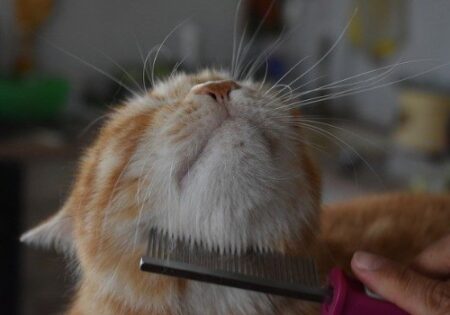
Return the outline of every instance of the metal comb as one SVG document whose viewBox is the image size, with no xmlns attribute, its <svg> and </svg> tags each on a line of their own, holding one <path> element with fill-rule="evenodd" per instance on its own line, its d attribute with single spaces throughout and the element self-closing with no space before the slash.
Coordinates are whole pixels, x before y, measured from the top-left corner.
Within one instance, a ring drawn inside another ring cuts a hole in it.
<svg viewBox="0 0 450 315">
<path fill-rule="evenodd" d="M 322 302 L 330 295 L 329 288 L 324 288 L 320 282 L 314 260 L 306 257 L 289 256 L 273 252 L 261 252 L 253 250 L 241 254 L 222 252 L 217 249 L 210 249 L 205 245 L 190 241 L 178 239 L 166 233 L 152 229 L 149 236 L 147 255 L 141 258 L 140 266 L 141 270 L 165 275 L 178 277 L 226 286 L 295 298 L 317 302 Z"/>
</svg>

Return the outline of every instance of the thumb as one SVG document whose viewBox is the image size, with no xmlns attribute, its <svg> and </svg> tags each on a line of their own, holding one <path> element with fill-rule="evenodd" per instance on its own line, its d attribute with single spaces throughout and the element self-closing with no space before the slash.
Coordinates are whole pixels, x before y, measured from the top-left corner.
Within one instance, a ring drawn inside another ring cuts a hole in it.
<svg viewBox="0 0 450 315">
<path fill-rule="evenodd" d="M 450 314 L 450 287 L 448 283 L 436 281 L 425 277 L 407 268 L 385 258 L 363 252 L 357 252 L 353 257 L 351 264 L 354 272 L 357 276 L 365 285 L 385 299 L 395 304 L 409 313 L 415 315 L 419 315 L 427 314 L 431 315 Z"/>
</svg>

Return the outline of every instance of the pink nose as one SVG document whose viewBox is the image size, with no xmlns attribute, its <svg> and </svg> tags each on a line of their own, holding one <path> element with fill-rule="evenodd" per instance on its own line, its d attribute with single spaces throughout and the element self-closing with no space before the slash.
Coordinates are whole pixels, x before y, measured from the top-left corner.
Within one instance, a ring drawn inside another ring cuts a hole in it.
<svg viewBox="0 0 450 315">
<path fill-rule="evenodd" d="M 192 92 L 198 95 L 209 95 L 219 103 L 223 103 L 229 99 L 230 92 L 235 89 L 241 88 L 236 82 L 229 80 L 223 81 L 216 81 L 202 84 L 195 87 Z"/>
</svg>

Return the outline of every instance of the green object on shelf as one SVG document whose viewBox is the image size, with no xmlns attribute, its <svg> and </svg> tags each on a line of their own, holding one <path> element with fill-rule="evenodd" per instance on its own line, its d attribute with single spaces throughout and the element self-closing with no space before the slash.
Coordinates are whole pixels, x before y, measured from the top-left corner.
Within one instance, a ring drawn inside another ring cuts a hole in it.
<svg viewBox="0 0 450 315">
<path fill-rule="evenodd" d="M 68 82 L 62 79 L 56 78 L 38 78 L 37 77 L 22 79 L 0 79 L 0 119 L 11 121 L 36 120 L 46 120 L 55 118 L 65 104 L 67 99 L 69 88 Z"/>
</svg>

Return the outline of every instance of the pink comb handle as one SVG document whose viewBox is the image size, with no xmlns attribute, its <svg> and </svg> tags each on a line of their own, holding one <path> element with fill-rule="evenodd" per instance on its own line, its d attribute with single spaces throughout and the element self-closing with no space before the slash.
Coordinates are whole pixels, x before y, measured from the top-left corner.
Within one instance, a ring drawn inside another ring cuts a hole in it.
<svg viewBox="0 0 450 315">
<path fill-rule="evenodd" d="M 349 278 L 338 268 L 334 268 L 329 275 L 329 283 L 333 290 L 333 295 L 330 301 L 325 302 L 322 307 L 322 315 L 409 315 L 390 302 L 375 299 L 370 297 L 365 293 L 364 286 L 359 282 Z"/>
</svg>

